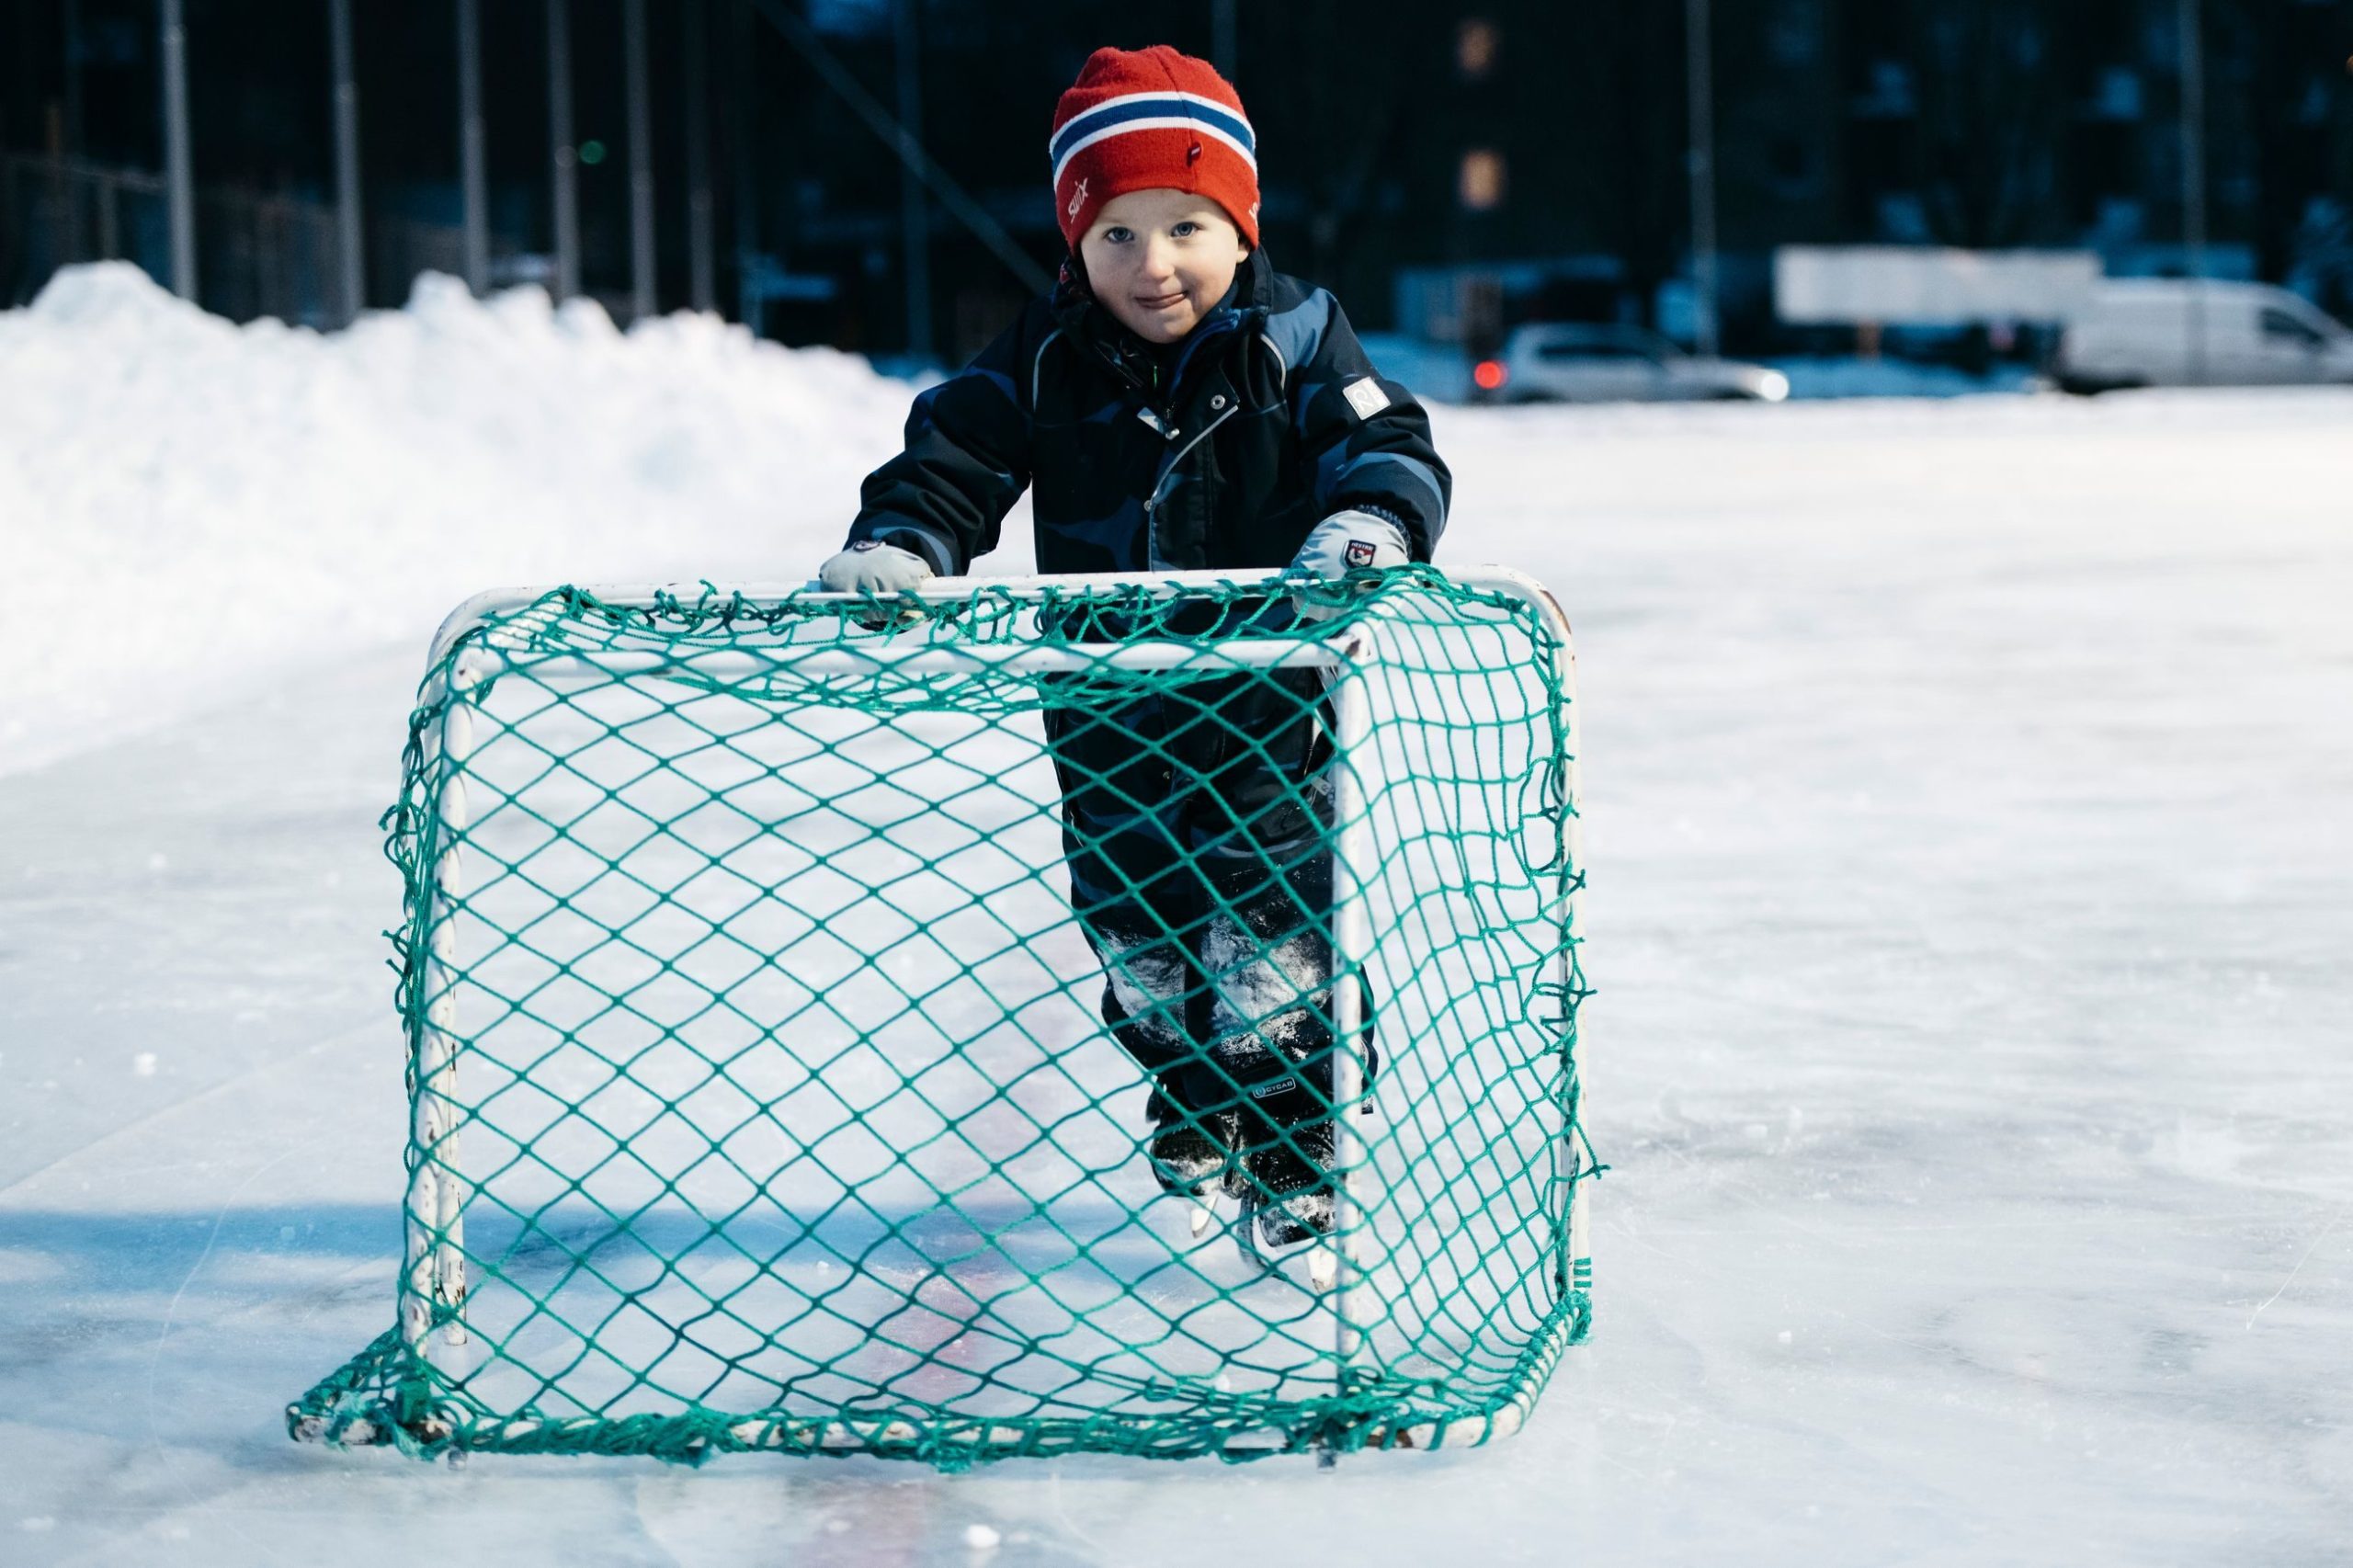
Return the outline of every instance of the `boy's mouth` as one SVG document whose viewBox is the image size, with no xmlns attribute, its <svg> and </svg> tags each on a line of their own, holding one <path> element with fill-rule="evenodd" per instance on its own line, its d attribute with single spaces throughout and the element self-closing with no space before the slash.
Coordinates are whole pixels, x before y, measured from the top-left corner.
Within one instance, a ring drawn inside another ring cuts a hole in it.
<svg viewBox="0 0 2353 1568">
<path fill-rule="evenodd" d="M 1159 296 L 1135 296 L 1137 303 L 1148 310 L 1167 310 L 1183 302 L 1188 296 L 1180 290 Z"/>
</svg>

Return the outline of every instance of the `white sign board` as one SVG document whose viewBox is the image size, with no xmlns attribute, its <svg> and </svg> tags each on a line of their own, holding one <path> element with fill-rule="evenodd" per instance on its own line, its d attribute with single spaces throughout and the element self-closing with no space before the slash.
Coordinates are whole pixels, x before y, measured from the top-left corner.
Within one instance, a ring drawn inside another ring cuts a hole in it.
<svg viewBox="0 0 2353 1568">
<path fill-rule="evenodd" d="M 2090 251 L 1983 251 L 1909 246 L 1785 246 L 1776 249 L 1774 262 L 1776 311 L 1781 321 L 1795 324 L 1882 324 L 1949 325 L 1990 322 L 2059 322 L 2079 313 L 2102 274 L 2099 257 Z"/>
</svg>

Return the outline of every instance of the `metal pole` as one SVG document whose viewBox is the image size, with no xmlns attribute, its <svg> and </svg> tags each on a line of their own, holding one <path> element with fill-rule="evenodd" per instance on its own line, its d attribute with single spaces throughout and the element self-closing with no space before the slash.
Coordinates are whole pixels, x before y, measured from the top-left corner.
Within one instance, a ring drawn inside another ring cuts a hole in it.
<svg viewBox="0 0 2353 1568">
<path fill-rule="evenodd" d="M 728 108 L 733 184 L 733 238 L 737 267 L 738 319 L 756 338 L 761 335 L 761 311 L 756 297 L 754 259 L 760 245 L 759 207 L 750 142 L 752 118 L 749 108 L 754 89 L 752 61 L 754 36 L 748 0 L 733 0 L 731 8 L 733 90 L 730 93 Z"/>
<path fill-rule="evenodd" d="M 81 0 L 64 0 L 63 19 L 64 134 L 68 154 L 78 159 L 85 155 L 84 132 L 84 98 L 81 71 L 83 29 Z"/>
<path fill-rule="evenodd" d="M 1710 0 L 1686 0 L 1688 128 L 1688 171 L 1694 300 L 1694 349 L 1701 356 L 1713 356 L 1719 349 L 1718 271 L 1714 177 Z"/>
<path fill-rule="evenodd" d="M 332 68 L 334 78 L 333 113 L 337 195 L 337 233 L 342 317 L 347 323 L 357 317 L 364 306 L 364 267 L 358 121 L 358 104 L 354 68 L 350 0 L 330 0 Z"/>
<path fill-rule="evenodd" d="M 624 0 L 627 106 L 630 167 L 632 292 L 632 320 L 643 320 L 657 312 L 654 219 L 654 182 L 652 157 L 645 0 Z"/>
<path fill-rule="evenodd" d="M 710 183 L 708 93 L 708 51 L 705 0 L 682 0 L 687 108 L 686 146 L 688 191 L 688 229 L 690 307 L 699 313 L 715 311 L 713 198 Z"/>
<path fill-rule="evenodd" d="M 1234 79 L 1238 26 L 1235 0 L 1212 0 L 1211 21 L 1211 63 L 1230 83 Z"/>
<path fill-rule="evenodd" d="M 63 156 L 80 165 L 86 162 L 83 88 L 81 76 L 82 28 L 80 0 L 64 0 L 63 17 L 63 119 L 62 143 Z M 61 210 L 64 237 L 59 259 L 76 259 L 82 254 L 84 192 L 88 177 L 79 170 L 67 188 L 65 206 Z M 101 256 L 112 259 L 102 248 Z"/>
<path fill-rule="evenodd" d="M 489 286 L 489 248 L 484 126 L 483 109 L 478 0 L 457 0 L 457 15 L 460 115 L 464 264 L 468 285 L 477 296 L 486 293 Z"/>
<path fill-rule="evenodd" d="M 69 178 L 68 154 L 58 105 L 52 100 L 44 105 L 42 114 L 43 139 L 49 180 L 48 219 L 55 264 L 61 267 L 79 260 L 77 178 Z"/>
<path fill-rule="evenodd" d="M 576 149 L 574 119 L 570 9 L 571 0 L 546 0 L 547 48 L 549 69 L 551 175 L 555 254 L 555 297 L 560 301 L 576 297 L 580 291 L 580 250 Z"/>
<path fill-rule="evenodd" d="M 2181 192 L 2186 263 L 2190 282 L 2188 380 L 2201 384 L 2208 376 L 2207 329 L 2203 283 L 2206 273 L 2205 112 L 2203 42 L 2200 0 L 2177 0 L 2177 25 L 2180 34 L 2182 84 L 2180 95 Z"/>
<path fill-rule="evenodd" d="M 197 266 L 183 0 L 161 0 L 161 20 L 172 290 L 181 299 L 195 301 L 198 290 Z"/>
<path fill-rule="evenodd" d="M 98 179 L 96 184 L 98 256 L 103 259 L 113 260 L 120 256 L 119 206 L 119 189 L 117 178 L 109 175 Z"/>
<path fill-rule="evenodd" d="M 929 254 L 926 199 L 923 186 L 912 164 L 901 163 L 904 271 L 906 297 L 908 354 L 927 361 L 933 355 Z M 898 118 L 903 135 L 919 146 L 923 136 L 920 46 L 915 0 L 894 0 L 893 10 L 897 74 Z"/>
</svg>

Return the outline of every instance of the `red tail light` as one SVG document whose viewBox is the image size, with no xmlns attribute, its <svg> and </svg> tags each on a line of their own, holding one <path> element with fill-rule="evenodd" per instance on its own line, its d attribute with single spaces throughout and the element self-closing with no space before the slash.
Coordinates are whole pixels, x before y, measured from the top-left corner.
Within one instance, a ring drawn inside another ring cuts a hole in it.
<svg viewBox="0 0 2353 1568">
<path fill-rule="evenodd" d="M 1507 381 L 1507 371 L 1501 360 L 1488 359 L 1477 362 L 1472 373 L 1475 385 L 1482 390 L 1491 392 L 1499 390 Z"/>
</svg>

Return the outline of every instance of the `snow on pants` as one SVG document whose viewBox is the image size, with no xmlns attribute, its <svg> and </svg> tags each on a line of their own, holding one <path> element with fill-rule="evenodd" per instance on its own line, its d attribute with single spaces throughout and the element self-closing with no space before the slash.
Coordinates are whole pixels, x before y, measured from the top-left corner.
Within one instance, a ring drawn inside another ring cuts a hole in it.
<svg viewBox="0 0 2353 1568">
<path fill-rule="evenodd" d="M 1263 1131 L 1323 1119 L 1333 1103 L 1331 750 L 1318 671 L 1189 682 L 1142 699 L 1063 705 L 1047 711 L 1048 738 L 1063 791 L 1063 824 L 1074 911 L 1106 972 L 1103 1015 L 1116 1039 L 1171 1101 L 1203 1116 L 1236 1111 Z M 1361 1045 L 1370 1077 L 1370 1007 Z"/>
</svg>

